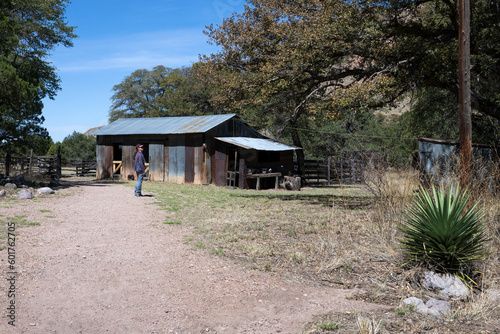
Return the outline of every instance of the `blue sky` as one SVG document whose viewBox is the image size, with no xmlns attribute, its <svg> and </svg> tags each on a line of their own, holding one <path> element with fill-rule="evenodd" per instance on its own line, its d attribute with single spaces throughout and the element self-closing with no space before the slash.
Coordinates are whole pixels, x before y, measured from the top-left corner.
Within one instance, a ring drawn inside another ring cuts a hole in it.
<svg viewBox="0 0 500 334">
<path fill-rule="evenodd" d="M 198 55 L 216 52 L 215 46 L 209 45 L 203 31 L 208 24 L 218 25 L 222 23 L 223 18 L 230 16 L 232 12 L 242 12 L 245 0 L 119 0 L 73 0 L 67 8 L 66 15 L 69 26 L 76 26 L 75 32 L 79 37 L 73 40 L 74 44 L 72 48 L 59 47 L 55 49 L 49 59 L 58 70 L 62 89 L 53 100 L 45 99 L 43 114 L 45 121 L 42 125 L 47 128 L 54 142 L 60 141 L 75 131 L 82 133 L 94 127 L 107 124 L 113 86 L 120 83 L 127 76 L 137 69 L 151 69 L 159 64 L 173 69 L 188 66 L 198 60 Z"/>
</svg>

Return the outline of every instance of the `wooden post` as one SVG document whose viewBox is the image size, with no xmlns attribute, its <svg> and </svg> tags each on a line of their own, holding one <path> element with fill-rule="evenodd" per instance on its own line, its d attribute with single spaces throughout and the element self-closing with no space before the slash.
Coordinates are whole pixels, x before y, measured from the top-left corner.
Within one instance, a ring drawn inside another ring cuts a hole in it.
<svg viewBox="0 0 500 334">
<path fill-rule="evenodd" d="M 344 176 L 343 170 L 344 158 L 344 153 L 342 150 L 341 154 L 340 163 L 340 182 L 342 185 Z"/>
<path fill-rule="evenodd" d="M 459 0 L 459 126 L 460 148 L 460 184 L 463 189 L 470 187 L 472 180 L 472 142 L 471 135 L 472 131 L 471 120 L 471 102 L 470 79 L 470 7 L 469 0 Z"/>
<path fill-rule="evenodd" d="M 58 145 L 57 153 L 57 157 L 56 174 L 58 180 L 61 178 L 62 174 L 62 170 L 61 153 L 61 147 L 62 146 Z"/>
<path fill-rule="evenodd" d="M 327 162 L 327 180 L 329 186 L 331 183 L 331 156 L 329 156 Z"/>
<path fill-rule="evenodd" d="M 5 167 L 6 177 L 10 176 L 10 172 L 11 158 L 11 151 L 9 147 L 7 150 L 6 156 Z"/>
<path fill-rule="evenodd" d="M 33 149 L 31 149 L 30 154 L 29 163 L 29 167 L 28 171 L 29 175 L 32 175 L 32 171 L 33 159 Z"/>
</svg>

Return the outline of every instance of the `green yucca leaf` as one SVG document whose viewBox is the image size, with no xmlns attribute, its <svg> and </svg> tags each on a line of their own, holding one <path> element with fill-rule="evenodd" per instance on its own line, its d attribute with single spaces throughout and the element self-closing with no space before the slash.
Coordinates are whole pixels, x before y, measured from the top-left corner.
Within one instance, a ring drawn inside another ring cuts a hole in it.
<svg viewBox="0 0 500 334">
<path fill-rule="evenodd" d="M 403 217 L 403 222 L 400 229 L 403 234 L 401 242 L 406 256 L 439 268 L 443 270 L 454 272 L 459 271 L 465 266 L 483 257 L 485 253 L 486 231 L 483 223 L 484 213 L 476 202 L 470 209 L 466 209 L 470 196 L 467 191 L 460 191 L 459 187 L 438 188 L 432 187 L 431 191 L 425 191 L 422 187 Z"/>
</svg>

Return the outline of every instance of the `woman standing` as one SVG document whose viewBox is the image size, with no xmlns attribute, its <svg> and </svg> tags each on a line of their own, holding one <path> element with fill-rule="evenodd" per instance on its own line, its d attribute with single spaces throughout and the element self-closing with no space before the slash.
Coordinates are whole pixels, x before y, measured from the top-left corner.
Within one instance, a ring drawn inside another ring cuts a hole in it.
<svg viewBox="0 0 500 334">
<path fill-rule="evenodd" d="M 137 174 L 137 180 L 135 188 L 135 196 L 142 196 L 142 184 L 143 178 L 145 174 L 145 159 L 143 153 L 142 153 L 144 149 L 142 144 L 137 144 L 136 147 L 137 152 L 135 156 L 135 170 Z"/>
</svg>

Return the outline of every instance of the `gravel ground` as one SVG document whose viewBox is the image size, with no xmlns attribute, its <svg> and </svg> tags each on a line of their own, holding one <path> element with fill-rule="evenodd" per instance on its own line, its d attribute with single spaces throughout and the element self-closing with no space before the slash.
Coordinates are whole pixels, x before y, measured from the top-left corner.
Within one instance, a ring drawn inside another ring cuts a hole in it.
<svg viewBox="0 0 500 334">
<path fill-rule="evenodd" d="M 0 333 L 269 333 L 300 333 L 315 315 L 331 312 L 349 312 L 379 309 L 385 307 L 345 298 L 359 291 L 307 286 L 300 282 L 288 281 L 272 273 L 246 270 L 227 260 L 202 250 L 194 250 L 184 243 L 184 236 L 191 233 L 189 227 L 163 224 L 168 213 L 156 209 L 154 196 L 134 197 L 132 188 L 117 184 L 88 183 L 58 190 L 55 195 L 37 196 L 36 200 L 0 201 L 0 219 L 22 215 L 27 222 L 40 222 L 40 226 L 16 228 L 14 280 L 7 281 L 14 275 L 10 273 L 8 247 L 0 252 L 1 276 L 0 307 L 2 311 Z M 15 302 L 15 327 L 9 324 L 10 319 L 5 315 L 11 302 Z M 9 296 L 10 283 L 14 283 L 15 296 Z"/>
</svg>

